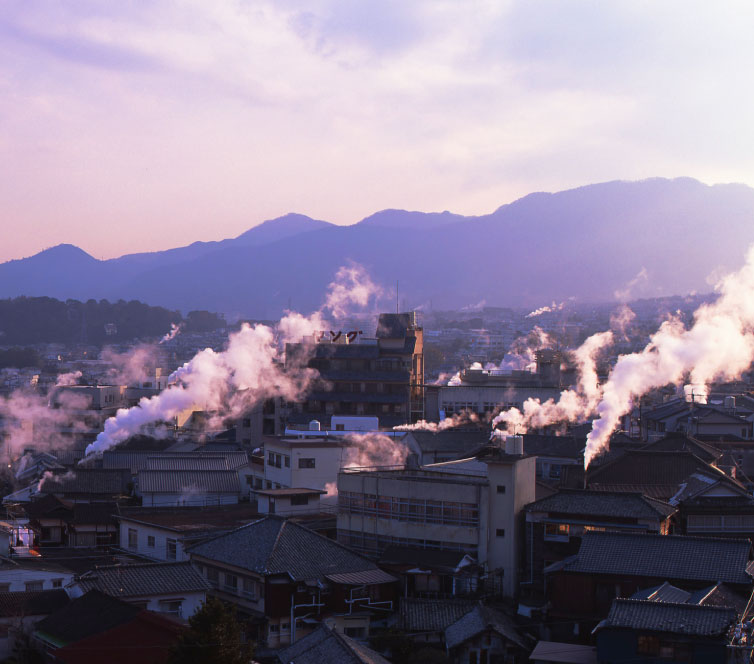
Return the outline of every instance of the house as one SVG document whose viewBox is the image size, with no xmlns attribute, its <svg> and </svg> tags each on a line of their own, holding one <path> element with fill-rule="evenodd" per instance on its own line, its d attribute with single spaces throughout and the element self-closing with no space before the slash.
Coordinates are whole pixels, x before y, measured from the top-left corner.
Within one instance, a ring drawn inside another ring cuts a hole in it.
<svg viewBox="0 0 754 664">
<path fill-rule="evenodd" d="M 142 499 L 142 505 L 146 507 L 175 506 L 200 506 L 237 504 L 241 493 L 238 472 L 234 470 L 177 470 L 173 471 L 161 470 L 143 470 L 138 473 L 136 492 Z"/>
<path fill-rule="evenodd" d="M 33 557 L 8 559 L 0 557 L 0 593 L 17 592 L 36 592 L 47 590 L 63 589 L 73 578 L 74 572 L 69 567 L 58 563 L 37 559 Z"/>
<path fill-rule="evenodd" d="M 513 596 L 517 591 L 524 524 L 523 507 L 535 499 L 535 458 L 522 454 L 520 449 L 508 453 L 497 447 L 491 447 L 478 457 L 411 468 L 391 470 L 344 469 L 338 476 L 338 542 L 370 555 L 379 556 L 391 545 L 468 553 L 487 572 L 487 591 Z"/>
<path fill-rule="evenodd" d="M 257 638 L 273 648 L 293 643 L 328 618 L 341 633 L 363 639 L 368 635 L 372 614 L 383 618 L 394 610 L 396 578 L 378 568 L 374 563 L 343 546 L 298 524 L 272 515 L 192 547 L 188 550 L 192 562 L 214 588 L 213 594 L 222 600 L 234 603 L 242 614 L 262 622 L 264 626 Z"/>
<path fill-rule="evenodd" d="M 444 636 L 445 645 L 455 664 L 465 664 L 469 662 L 493 662 L 497 661 L 514 662 L 524 662 L 530 650 L 528 639 L 524 637 L 511 618 L 501 611 L 485 606 L 479 601 L 474 608 L 445 629 Z"/>
<path fill-rule="evenodd" d="M 96 568 L 77 577 L 70 587 L 71 596 L 77 598 L 93 589 L 148 610 L 171 615 L 179 619 L 188 619 L 199 609 L 205 600 L 210 586 L 201 574 L 188 562 L 169 562 L 120 565 Z"/>
<path fill-rule="evenodd" d="M 399 611 L 395 623 L 397 629 L 408 634 L 418 647 L 423 644 L 436 645 L 442 645 L 444 641 L 445 630 L 471 611 L 477 604 L 477 600 L 463 599 L 447 599 L 441 600 L 435 599 L 405 598 L 400 601 Z"/>
<path fill-rule="evenodd" d="M 536 475 L 537 479 L 555 486 L 563 485 L 566 470 L 577 469 L 580 473 L 583 469 L 583 453 L 585 445 L 584 440 L 573 436 L 562 436 L 528 433 L 523 435 L 524 447 L 527 453 L 536 457 Z"/>
<path fill-rule="evenodd" d="M 674 517 L 678 508 L 666 503 L 637 493 L 617 492 L 600 492 L 585 490 L 563 489 L 553 495 L 526 505 L 525 570 L 524 577 L 528 583 L 540 585 L 544 579 L 543 568 L 577 553 L 584 533 L 592 531 L 651 533 L 664 534 L 672 533 L 674 526 Z"/>
<path fill-rule="evenodd" d="M 205 540 L 228 532 L 259 518 L 258 510 L 247 502 L 219 507 L 145 508 L 124 508 L 117 516 L 119 523 L 121 548 L 129 553 L 154 560 L 169 561 L 186 561 L 190 559 L 185 550 L 192 545 Z"/>
<path fill-rule="evenodd" d="M 62 589 L 24 592 L 0 592 L 0 661 L 5 661 L 13 652 L 16 645 L 21 643 L 23 637 L 30 634 L 35 624 L 45 617 L 67 605 L 70 600 L 66 592 Z"/>
<path fill-rule="evenodd" d="M 32 639 L 46 654 L 49 660 L 66 664 L 132 664 L 135 660 L 142 664 L 167 664 L 170 649 L 177 641 L 185 627 L 168 616 L 153 613 L 95 590 L 91 590 L 83 596 L 73 600 L 65 607 L 37 623 Z"/>
<path fill-rule="evenodd" d="M 278 653 L 278 659 L 281 664 L 314 664 L 347 662 L 351 664 L 389 664 L 388 660 L 375 651 L 356 641 L 326 626 L 322 625 L 312 632 Z"/>
<path fill-rule="evenodd" d="M 528 658 L 535 664 L 598 664 L 596 649 L 594 646 L 548 641 L 539 641 Z"/>
<path fill-rule="evenodd" d="M 306 513 L 310 514 L 320 512 L 320 497 L 326 494 L 325 490 L 319 489 L 295 488 L 266 490 L 258 489 L 253 492 L 256 497 L 260 514 L 278 514 L 282 516 L 293 516 Z"/>
<path fill-rule="evenodd" d="M 612 602 L 617 597 L 629 597 L 639 590 L 667 582 L 684 590 L 693 592 L 721 582 L 736 592 L 749 594 L 753 577 L 749 574 L 752 546 L 750 540 L 592 531 L 584 533 L 579 551 L 576 555 L 546 569 L 548 598 L 551 606 L 547 618 L 566 624 L 570 622 L 591 627 L 608 612 Z"/>
<path fill-rule="evenodd" d="M 33 545 L 38 547 L 53 546 L 85 547 L 90 548 L 117 545 L 118 529 L 113 515 L 117 508 L 115 502 L 92 502 L 78 503 L 58 498 L 52 494 L 47 494 L 40 498 L 24 505 L 24 510 L 28 518 L 28 527 L 33 533 Z"/>
<path fill-rule="evenodd" d="M 379 566 L 400 578 L 401 584 L 401 595 L 405 598 L 453 598 L 477 595 L 483 584 L 479 582 L 484 572 L 474 558 L 460 551 L 437 550 L 395 545 L 386 547 L 379 560 Z"/>
<path fill-rule="evenodd" d="M 727 607 L 705 606 L 681 603 L 658 602 L 628 599 L 614 599 L 608 616 L 595 628 L 598 661 L 616 663 L 653 662 L 667 660 L 726 664 L 729 660 L 729 634 L 738 617 L 735 609 Z"/>
<path fill-rule="evenodd" d="M 81 468 L 74 471 L 69 471 L 64 474 L 48 477 L 39 483 L 38 492 L 42 494 L 50 494 L 65 500 L 73 500 L 79 502 L 111 502 L 120 498 L 130 495 L 130 476 L 128 471 L 85 468 Z"/>
</svg>

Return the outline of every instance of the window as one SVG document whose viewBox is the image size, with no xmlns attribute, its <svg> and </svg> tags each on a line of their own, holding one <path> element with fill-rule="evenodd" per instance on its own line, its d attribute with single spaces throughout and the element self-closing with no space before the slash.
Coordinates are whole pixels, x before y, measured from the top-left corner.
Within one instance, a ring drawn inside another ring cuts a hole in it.
<svg viewBox="0 0 754 664">
<path fill-rule="evenodd" d="M 271 634 L 278 634 L 280 630 L 280 626 L 277 624 L 270 624 L 269 628 Z"/>
<path fill-rule="evenodd" d="M 147 537 L 147 546 L 150 548 L 155 548 L 155 537 L 151 535 L 150 535 L 148 536 Z"/>
<path fill-rule="evenodd" d="M 236 593 L 238 589 L 238 577 L 232 574 L 226 573 L 224 575 L 224 590 L 229 592 Z"/>
<path fill-rule="evenodd" d="M 256 599 L 257 595 L 257 586 L 256 582 L 252 579 L 248 578 L 243 578 L 243 595 L 250 599 Z"/>
<path fill-rule="evenodd" d="M 315 458 L 299 458 L 299 462 L 298 465 L 299 469 L 315 469 Z"/>
<path fill-rule="evenodd" d="M 43 581 L 39 580 L 40 581 L 30 581 L 25 583 L 25 589 L 27 592 L 34 591 L 43 591 Z"/>
<path fill-rule="evenodd" d="M 138 534 L 136 529 L 130 528 L 128 530 L 128 547 L 132 549 L 136 549 L 138 545 Z"/>
<path fill-rule="evenodd" d="M 336 431 L 344 431 L 345 429 L 345 428 L 344 424 L 336 424 Z"/>
<path fill-rule="evenodd" d="M 273 452 L 268 452 L 268 465 L 270 466 L 274 466 L 274 456 L 275 456 Z"/>
<path fill-rule="evenodd" d="M 4 584 L 0 584 L 0 592 L 10 592 L 10 584 L 8 583 L 2 583 Z"/>
<path fill-rule="evenodd" d="M 299 506 L 304 505 L 308 505 L 309 497 L 308 495 L 291 495 L 291 506 L 295 505 Z"/>
<path fill-rule="evenodd" d="M 504 537 L 505 535 L 505 529 L 496 529 L 496 536 L 499 537 Z"/>
<path fill-rule="evenodd" d="M 219 571 L 215 568 L 207 567 L 206 572 L 206 577 L 208 581 L 212 586 L 217 587 L 219 584 Z"/>
<path fill-rule="evenodd" d="M 62 588 L 63 581 L 62 577 L 57 579 L 52 579 L 52 587 L 53 589 Z"/>
<path fill-rule="evenodd" d="M 167 560 L 177 560 L 177 540 L 168 538 L 166 541 L 166 556 Z"/>
<path fill-rule="evenodd" d="M 552 541 L 567 541 L 570 533 L 570 527 L 568 524 L 550 523 L 546 523 L 545 528 L 544 539 Z"/>
<path fill-rule="evenodd" d="M 163 600 L 159 602 L 160 612 L 181 617 L 182 600 Z"/>
<path fill-rule="evenodd" d="M 344 630 L 345 635 L 349 637 L 358 639 L 366 637 L 365 631 L 365 627 L 345 627 Z"/>
<path fill-rule="evenodd" d="M 251 426 L 251 421 L 249 418 L 245 418 L 244 420 L 243 418 L 242 426 L 245 428 L 250 428 Z"/>
<path fill-rule="evenodd" d="M 506 492 L 506 486 L 504 485 L 497 485 L 497 493 L 500 494 L 505 494 Z"/>
<path fill-rule="evenodd" d="M 290 457 L 287 455 L 283 455 L 284 465 L 284 467 L 289 468 L 290 466 Z"/>
<path fill-rule="evenodd" d="M 658 654 L 660 649 L 659 638 L 655 636 L 638 635 L 637 654 L 654 655 Z"/>
</svg>

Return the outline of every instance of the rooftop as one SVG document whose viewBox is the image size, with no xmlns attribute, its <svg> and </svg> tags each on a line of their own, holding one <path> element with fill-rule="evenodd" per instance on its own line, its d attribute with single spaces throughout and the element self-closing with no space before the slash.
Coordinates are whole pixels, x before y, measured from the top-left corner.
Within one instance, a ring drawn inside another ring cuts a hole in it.
<svg viewBox="0 0 754 664">
<path fill-rule="evenodd" d="M 376 652 L 346 636 L 338 633 L 325 626 L 320 626 L 313 632 L 300 639 L 290 646 L 282 650 L 278 654 L 279 661 L 283 664 L 320 664 L 324 662 L 331 664 L 389 664 L 389 661 Z"/>
<path fill-rule="evenodd" d="M 118 515 L 120 519 L 166 528 L 178 532 L 213 531 L 237 528 L 260 518 L 257 510 L 247 503 L 241 503 L 219 507 L 187 507 L 172 509 L 129 508 L 125 509 Z"/>
<path fill-rule="evenodd" d="M 653 632 L 683 634 L 704 637 L 725 637 L 729 629 L 738 617 L 735 608 L 708 606 L 680 603 L 670 603 L 625 599 L 615 599 L 613 603 L 608 617 L 597 629 L 608 627 L 634 629 Z"/>
<path fill-rule="evenodd" d="M 637 493 L 619 492 L 601 492 L 585 490 L 564 489 L 552 495 L 529 504 L 524 508 L 528 512 L 551 512 L 573 515 L 584 515 L 605 517 L 663 519 L 675 513 L 676 508 L 666 503 Z"/>
<path fill-rule="evenodd" d="M 160 594 L 176 594 L 207 591 L 211 587 L 201 574 L 188 562 L 167 562 L 101 567 L 86 573 L 77 579 L 83 591 L 98 590 L 114 597 L 139 597 Z"/>
</svg>

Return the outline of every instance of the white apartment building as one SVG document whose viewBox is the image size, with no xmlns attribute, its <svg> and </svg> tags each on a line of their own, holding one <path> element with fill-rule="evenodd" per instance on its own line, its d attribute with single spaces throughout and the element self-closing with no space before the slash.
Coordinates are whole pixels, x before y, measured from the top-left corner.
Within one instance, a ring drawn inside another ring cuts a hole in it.
<svg viewBox="0 0 754 664">
<path fill-rule="evenodd" d="M 506 453 L 501 448 L 483 457 L 425 465 L 416 469 L 390 470 L 343 470 L 338 477 L 338 541 L 364 553 L 379 555 L 389 545 L 464 551 L 485 567 L 488 573 L 498 577 L 504 594 L 512 597 L 517 590 L 523 532 L 523 506 L 535 500 L 535 457 L 523 456 L 519 437 L 510 437 Z"/>
</svg>

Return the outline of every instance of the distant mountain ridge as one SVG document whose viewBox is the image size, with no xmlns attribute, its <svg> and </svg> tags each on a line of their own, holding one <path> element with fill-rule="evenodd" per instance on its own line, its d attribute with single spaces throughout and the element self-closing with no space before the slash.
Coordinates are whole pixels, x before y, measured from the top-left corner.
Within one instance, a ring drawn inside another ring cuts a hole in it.
<svg viewBox="0 0 754 664">
<path fill-rule="evenodd" d="M 582 301 L 611 301 L 620 290 L 638 298 L 710 290 L 709 274 L 740 267 L 747 246 L 754 241 L 754 189 L 741 184 L 706 185 L 690 178 L 653 179 L 636 182 L 607 182 L 554 193 L 532 193 L 486 215 L 468 217 L 447 212 L 437 213 L 382 210 L 350 226 L 340 226 L 294 213 L 265 222 L 234 238 L 215 242 L 198 242 L 171 250 L 128 255 L 101 262 L 73 245 L 59 245 L 31 257 L 0 264 L 0 297 L 45 295 L 62 299 L 135 299 L 176 310 L 209 309 L 237 316 L 273 318 L 290 304 L 297 310 L 308 311 L 318 307 L 338 267 L 349 260 L 363 264 L 376 281 L 390 288 L 398 281 L 404 306 L 460 307 L 486 301 L 487 305 L 537 306 L 574 297 Z"/>
</svg>

